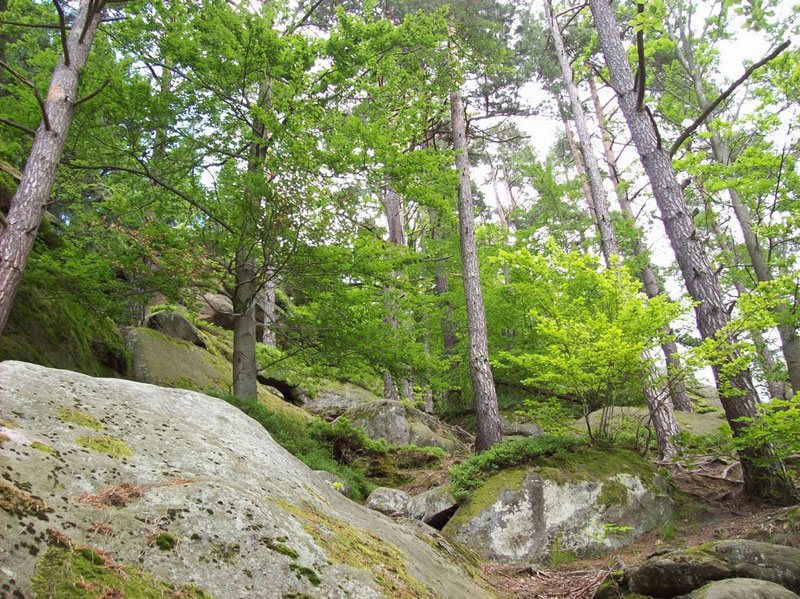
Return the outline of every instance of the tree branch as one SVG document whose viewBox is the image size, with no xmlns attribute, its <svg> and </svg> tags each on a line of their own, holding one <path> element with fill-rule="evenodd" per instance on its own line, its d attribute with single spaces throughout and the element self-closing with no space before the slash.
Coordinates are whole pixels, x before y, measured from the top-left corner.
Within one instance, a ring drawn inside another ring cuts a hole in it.
<svg viewBox="0 0 800 599">
<path fill-rule="evenodd" d="M 760 61 L 750 66 L 739 79 L 735 81 L 706 108 L 703 112 L 678 138 L 673 144 L 669 152 L 669 156 L 672 157 L 691 134 L 707 119 L 709 115 L 743 83 L 752 75 L 754 71 L 763 66 L 775 58 L 789 46 L 790 42 L 787 40 L 779 46 L 771 53 Z"/>
<path fill-rule="evenodd" d="M 108 77 L 98 88 L 89 94 L 79 99 L 73 103 L 73 108 L 78 106 L 78 105 L 91 99 L 103 91 L 104 88 L 109 84 L 110 80 Z"/>
<path fill-rule="evenodd" d="M 637 93 L 636 110 L 640 111 L 643 110 L 646 79 L 644 40 L 643 30 L 640 23 L 640 28 L 636 35 L 637 41 L 637 56 L 638 64 L 636 76 L 636 89 Z M 641 1 L 637 3 L 637 14 L 641 16 L 644 12 L 644 5 Z"/>
<path fill-rule="evenodd" d="M 59 25 L 61 42 L 64 59 L 64 64 L 68 67 L 70 64 L 70 59 L 67 41 L 67 31 L 65 18 L 63 9 L 59 1 L 60 0 L 52 0 L 59 15 Z"/>
<path fill-rule="evenodd" d="M 1 25 L 30 28 L 49 29 L 57 30 L 61 28 L 60 25 L 41 24 L 33 23 L 27 23 L 12 21 L 0 20 L 0 25 Z"/>
<path fill-rule="evenodd" d="M 1 117 L 0 118 L 0 123 L 5 124 L 12 127 L 17 129 L 31 136 L 35 136 L 35 130 L 32 129 L 26 126 L 11 120 Z"/>
<path fill-rule="evenodd" d="M 29 80 L 24 77 L 5 62 L 0 60 L 0 67 L 3 67 L 22 83 L 32 89 L 39 104 L 43 117 L 46 131 L 50 131 L 50 125 L 49 118 L 45 109 L 45 103 L 35 85 Z"/>
</svg>

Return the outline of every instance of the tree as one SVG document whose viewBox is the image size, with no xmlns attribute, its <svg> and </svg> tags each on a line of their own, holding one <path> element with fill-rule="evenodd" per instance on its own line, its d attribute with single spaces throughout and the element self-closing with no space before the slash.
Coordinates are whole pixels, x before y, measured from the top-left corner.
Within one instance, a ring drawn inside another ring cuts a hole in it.
<svg viewBox="0 0 800 599">
<path fill-rule="evenodd" d="M 61 22 L 62 55 L 54 70 L 46 99 L 41 98 L 36 86 L 6 63 L 0 64 L 4 69 L 33 90 L 41 109 L 41 123 L 35 132 L 26 126 L 15 123 L 12 125 L 33 134 L 34 141 L 19 184 L 0 232 L 0 335 L 8 319 L 18 287 L 44 213 L 64 146 L 77 106 L 94 96 L 96 92 L 78 98 L 80 70 L 86 65 L 96 31 L 105 10 L 105 0 L 86 0 L 80 6 L 67 33 L 64 11 L 57 0 L 56 4 Z"/>
<path fill-rule="evenodd" d="M 712 366 L 727 420 L 736 437 L 743 428 L 741 417 L 756 417 L 757 396 L 748 368 L 737 363 L 737 351 L 729 339 L 717 337 L 728 324 L 728 315 L 717 280 L 701 242 L 697 237 L 693 221 L 686 204 L 681 187 L 650 114 L 644 105 L 644 72 L 641 64 L 638 81 L 634 77 L 619 35 L 612 7 L 603 0 L 590 0 L 590 5 L 601 49 L 622 111 L 648 178 L 688 291 L 696 303 L 695 309 L 698 327 L 703 338 L 714 340 L 720 349 L 731 347 Z M 746 493 L 751 497 L 781 503 L 795 501 L 796 495 L 792 484 L 780 467 L 765 465 L 761 459 L 769 456 L 769 448 L 748 448 L 739 451 L 744 475 Z"/>
</svg>

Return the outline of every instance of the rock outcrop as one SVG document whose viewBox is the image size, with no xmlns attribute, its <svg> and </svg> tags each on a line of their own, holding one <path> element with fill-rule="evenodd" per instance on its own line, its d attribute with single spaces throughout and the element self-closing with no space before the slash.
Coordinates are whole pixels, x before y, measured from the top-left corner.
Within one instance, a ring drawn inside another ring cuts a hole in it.
<svg viewBox="0 0 800 599">
<path fill-rule="evenodd" d="M 779 585 L 771 582 L 749 578 L 733 578 L 710 583 L 691 593 L 690 599 L 800 599 L 798 595 Z"/>
<path fill-rule="evenodd" d="M 380 400 L 361 404 L 346 411 L 342 416 L 349 419 L 351 423 L 364 429 L 367 435 L 373 439 L 383 439 L 391 444 L 439 447 L 451 453 L 466 451 L 466 445 L 458 438 L 458 434 L 439 420 L 421 411 L 397 401 Z"/>
<path fill-rule="evenodd" d="M 143 596 L 142 588 L 153 590 L 153 596 L 284 599 L 306 597 L 341 599 L 491 597 L 454 558 L 455 552 L 420 529 L 405 528 L 345 498 L 277 444 L 260 425 L 227 403 L 195 392 L 112 379 L 102 379 L 16 362 L 0 363 L 0 452 L 4 468 L 0 501 L 0 526 L 7 538 L 0 548 L 0 587 L 6 595 L 20 598 L 69 596 L 80 588 L 104 597 Z"/>
<path fill-rule="evenodd" d="M 177 312 L 169 311 L 160 311 L 152 314 L 147 318 L 146 325 L 150 328 L 171 337 L 184 340 L 203 349 L 207 348 L 206 343 L 197 328 L 188 321 L 185 316 Z"/>
<path fill-rule="evenodd" d="M 739 539 L 720 541 L 686 549 L 677 550 L 651 557 L 638 567 L 626 572 L 627 586 L 631 591 L 656 597 L 673 597 L 691 592 L 712 581 L 731 578 L 752 578 L 777 583 L 796 593 L 800 591 L 800 549 L 748 540 Z"/>
<path fill-rule="evenodd" d="M 586 450 L 569 462 L 555 462 L 506 470 L 490 478 L 467 499 L 443 529 L 444 533 L 459 542 L 464 543 L 484 559 L 501 562 L 527 564 L 532 562 L 599 553 L 625 545 L 670 517 L 674 505 L 666 490 L 666 484 L 655 472 L 652 466 L 634 454 L 622 450 L 602 451 Z"/>
<path fill-rule="evenodd" d="M 328 381 L 320 385 L 313 395 L 306 393 L 301 406 L 310 413 L 328 420 L 332 420 L 340 416 L 349 410 L 369 402 L 377 401 L 379 398 L 371 392 L 355 384 Z"/>
</svg>

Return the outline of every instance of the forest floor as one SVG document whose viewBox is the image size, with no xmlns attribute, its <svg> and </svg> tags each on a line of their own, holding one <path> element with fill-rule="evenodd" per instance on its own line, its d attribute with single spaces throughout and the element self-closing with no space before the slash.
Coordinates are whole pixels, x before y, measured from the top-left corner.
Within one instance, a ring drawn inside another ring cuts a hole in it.
<svg viewBox="0 0 800 599">
<path fill-rule="evenodd" d="M 680 503 L 673 519 L 627 546 L 600 556 L 580 559 L 556 566 L 534 565 L 525 566 L 488 563 L 482 566 L 483 576 L 501 599 L 591 599 L 595 591 L 611 572 L 637 565 L 656 552 L 687 547 L 724 539 L 745 538 L 754 531 L 768 529 L 769 523 L 788 509 L 748 502 L 744 496 L 738 464 L 731 460 L 709 456 L 695 458 L 690 470 L 683 464 L 668 464 Z M 426 471 L 425 479 L 446 482 L 445 471 Z M 416 485 L 412 483 L 407 490 L 414 494 Z"/>
</svg>

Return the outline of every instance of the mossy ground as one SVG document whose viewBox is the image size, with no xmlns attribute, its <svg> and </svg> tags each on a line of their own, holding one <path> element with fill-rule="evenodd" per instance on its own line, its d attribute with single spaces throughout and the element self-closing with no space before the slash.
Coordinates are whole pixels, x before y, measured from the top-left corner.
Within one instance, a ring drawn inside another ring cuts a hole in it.
<svg viewBox="0 0 800 599">
<path fill-rule="evenodd" d="M 61 420 L 66 423 L 70 423 L 94 429 L 95 430 L 100 430 L 104 427 L 101 422 L 95 418 L 78 410 L 59 407 L 57 410 L 58 415 Z"/>
<path fill-rule="evenodd" d="M 302 521 L 305 529 L 325 551 L 331 560 L 349 567 L 369 572 L 386 597 L 390 599 L 439 599 L 432 589 L 411 576 L 406 565 L 406 557 L 398 548 L 369 531 L 354 527 L 319 510 L 307 505 L 302 507 L 283 501 L 275 501 L 275 503 Z"/>
<path fill-rule="evenodd" d="M 49 548 L 37 565 L 36 571 L 32 581 L 32 588 L 37 599 L 159 599 L 167 597 L 174 599 L 211 599 L 211 596 L 191 585 L 177 587 L 152 577 L 132 567 L 115 564 L 99 553 L 87 548 L 74 548 L 57 546 Z"/>
</svg>

